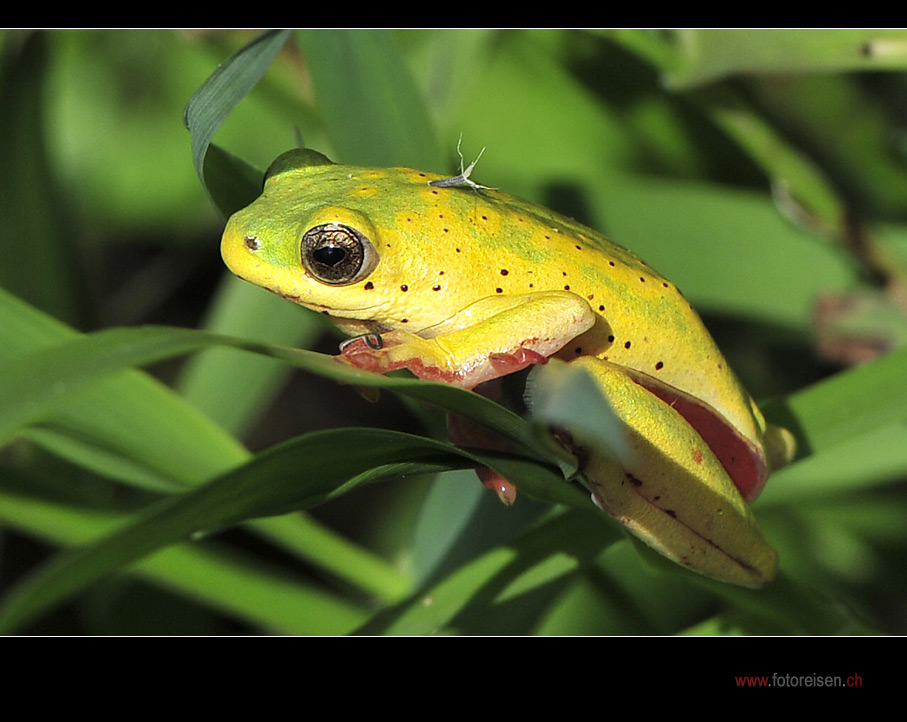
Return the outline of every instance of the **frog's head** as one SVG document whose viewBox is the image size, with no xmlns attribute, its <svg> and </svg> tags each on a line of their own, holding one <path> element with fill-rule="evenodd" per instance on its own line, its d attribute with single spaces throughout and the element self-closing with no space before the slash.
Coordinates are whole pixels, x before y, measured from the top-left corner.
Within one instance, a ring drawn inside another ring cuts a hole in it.
<svg viewBox="0 0 907 722">
<path fill-rule="evenodd" d="M 338 165 L 313 150 L 294 150 L 280 156 L 267 171 L 262 196 L 229 219 L 220 247 L 225 263 L 235 275 L 305 306 L 334 317 L 341 326 L 355 328 L 359 324 L 380 320 L 382 328 L 406 328 L 414 332 L 438 322 L 451 313 L 442 301 L 448 295 L 431 264 L 426 264 L 428 236 L 400 218 L 400 208 L 412 208 L 423 194 L 432 193 L 426 181 L 434 176 L 407 169 L 372 169 Z"/>
</svg>

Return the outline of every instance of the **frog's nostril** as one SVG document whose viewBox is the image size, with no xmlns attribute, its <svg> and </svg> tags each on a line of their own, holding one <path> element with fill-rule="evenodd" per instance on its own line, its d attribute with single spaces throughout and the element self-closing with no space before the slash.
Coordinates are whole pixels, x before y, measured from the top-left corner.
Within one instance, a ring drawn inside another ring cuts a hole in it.
<svg viewBox="0 0 907 722">
<path fill-rule="evenodd" d="M 253 236 L 247 236 L 244 240 L 244 244 L 247 249 L 251 251 L 256 251 L 260 249 L 261 245 L 260 240 Z"/>
</svg>

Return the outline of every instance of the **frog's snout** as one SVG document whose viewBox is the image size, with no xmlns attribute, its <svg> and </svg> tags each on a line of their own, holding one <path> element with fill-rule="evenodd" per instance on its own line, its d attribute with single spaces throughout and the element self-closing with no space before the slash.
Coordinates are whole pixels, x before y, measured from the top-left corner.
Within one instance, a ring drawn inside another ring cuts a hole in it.
<svg viewBox="0 0 907 722">
<path fill-rule="evenodd" d="M 228 222 L 221 239 L 221 254 L 224 262 L 232 273 L 245 278 L 243 271 L 249 267 L 250 255 L 261 247 L 261 243 L 257 236 L 246 233 L 234 223 Z"/>
</svg>

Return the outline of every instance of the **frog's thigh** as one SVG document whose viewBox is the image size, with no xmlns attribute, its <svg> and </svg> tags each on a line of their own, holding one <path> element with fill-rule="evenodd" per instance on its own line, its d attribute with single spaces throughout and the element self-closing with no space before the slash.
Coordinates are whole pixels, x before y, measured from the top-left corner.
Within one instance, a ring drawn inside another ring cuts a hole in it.
<svg viewBox="0 0 907 722">
<path fill-rule="evenodd" d="M 713 453 L 690 425 L 670 406 L 653 395 L 612 364 L 590 357 L 585 357 L 572 362 L 589 370 L 625 430 L 627 448 L 618 459 L 609 450 L 585 448 L 584 472 L 596 504 L 627 527 L 632 533 L 669 558 L 708 576 L 752 587 L 761 586 L 773 577 L 777 566 L 777 553 L 764 539 L 747 506 Z"/>
</svg>

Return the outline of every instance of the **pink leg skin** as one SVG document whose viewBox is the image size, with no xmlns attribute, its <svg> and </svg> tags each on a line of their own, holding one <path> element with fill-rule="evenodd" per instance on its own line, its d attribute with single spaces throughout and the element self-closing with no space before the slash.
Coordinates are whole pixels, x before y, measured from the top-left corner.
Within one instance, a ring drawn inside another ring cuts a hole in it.
<svg viewBox="0 0 907 722">
<path fill-rule="evenodd" d="M 334 357 L 337 361 L 345 362 L 363 370 L 378 373 L 385 373 L 404 368 L 410 371 L 420 379 L 448 383 L 465 387 L 461 378 L 454 373 L 448 372 L 433 366 L 427 366 L 419 358 L 408 358 L 397 361 L 390 361 L 384 350 L 401 345 L 393 340 L 383 340 L 383 346 L 378 350 L 367 343 L 364 338 L 360 337 L 352 340 L 342 348 L 341 354 Z"/>
<path fill-rule="evenodd" d="M 479 479 L 485 487 L 495 492 L 500 500 L 507 506 L 511 506 L 515 502 L 517 494 L 517 488 L 491 469 L 484 467 L 475 469 Z"/>
<path fill-rule="evenodd" d="M 405 367 L 418 377 L 427 380 L 444 382 L 472 389 L 479 384 L 520 371 L 533 364 L 546 364 L 549 358 L 533 350 L 520 347 L 512 353 L 495 353 L 488 357 L 492 369 L 476 382 L 471 379 L 465 379 L 452 372 L 446 372 L 436 367 L 425 365 L 418 357 L 389 362 L 384 350 L 400 344 L 387 336 L 381 338 L 382 346 L 378 348 L 365 337 L 356 338 L 342 346 L 341 354 L 334 358 L 365 370 L 382 373 Z M 452 442 L 459 446 L 490 449 L 503 449 L 499 439 L 480 426 L 463 418 L 451 415 L 449 419 L 449 433 Z M 495 492 L 504 504 L 511 506 L 517 497 L 516 487 L 491 469 L 479 467 L 476 471 L 482 484 Z"/>
<path fill-rule="evenodd" d="M 502 371 L 501 376 L 517 372 L 533 364 L 547 364 L 548 358 L 534 351 L 521 348 L 514 354 L 493 354 L 490 359 L 496 370 Z M 501 449 L 502 445 L 497 437 L 479 426 L 459 417 L 451 415 L 449 419 L 449 431 L 452 441 L 458 445 L 464 445 L 455 436 L 457 423 L 470 425 L 471 433 L 467 434 L 470 445 L 480 448 Z M 518 489 L 498 473 L 487 467 L 476 468 L 477 476 L 483 485 L 496 493 L 501 502 L 508 506 L 515 504 Z"/>
<path fill-rule="evenodd" d="M 382 338 L 375 333 L 375 338 L 382 343 L 381 348 L 375 348 L 367 341 L 365 336 L 356 337 L 341 345 L 341 353 L 333 358 L 339 361 L 344 361 L 358 368 L 379 373 L 384 373 L 404 366 L 393 366 L 386 361 L 386 357 L 381 350 L 396 344 L 389 343 L 385 346 Z"/>
<path fill-rule="evenodd" d="M 530 349 L 520 348 L 513 354 L 491 354 L 490 360 L 495 369 L 501 371 L 500 376 L 502 376 L 514 373 L 534 364 L 544 365 L 548 363 L 548 358 Z"/>
<path fill-rule="evenodd" d="M 356 338 L 343 345 L 341 354 L 335 358 L 367 371 L 382 373 L 405 368 L 421 379 L 451 384 L 464 388 L 471 389 L 482 383 L 519 371 L 533 364 L 547 364 L 547 357 L 533 350 L 520 347 L 512 353 L 492 353 L 485 364 L 479 364 L 477 368 L 471 368 L 469 375 L 456 370 L 427 364 L 418 356 L 406 357 L 396 360 L 390 360 L 387 350 L 401 345 L 399 341 L 383 335 L 381 348 L 376 348 L 363 337 Z"/>
</svg>

